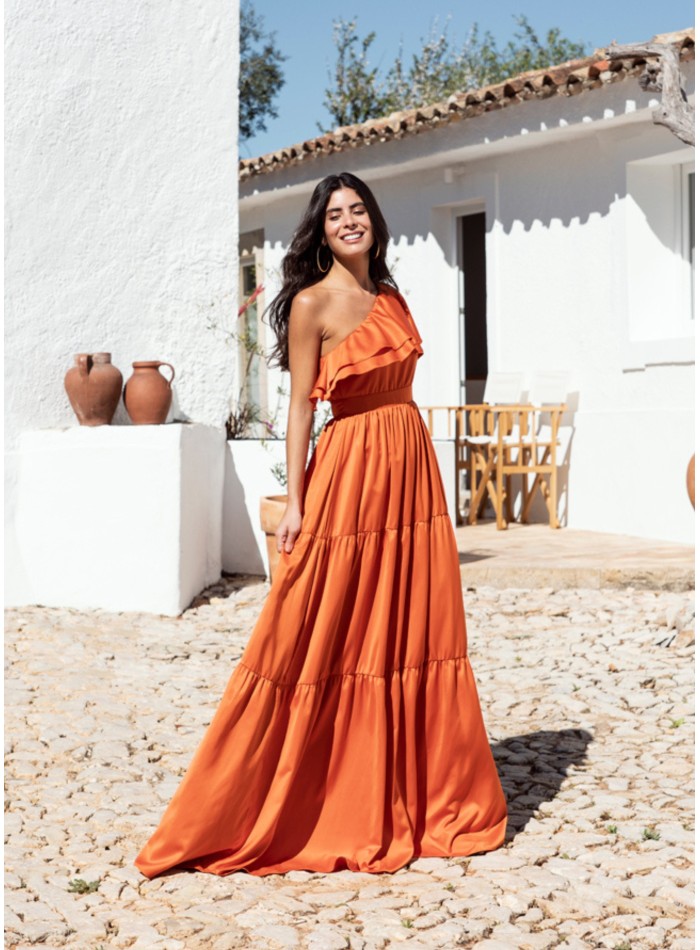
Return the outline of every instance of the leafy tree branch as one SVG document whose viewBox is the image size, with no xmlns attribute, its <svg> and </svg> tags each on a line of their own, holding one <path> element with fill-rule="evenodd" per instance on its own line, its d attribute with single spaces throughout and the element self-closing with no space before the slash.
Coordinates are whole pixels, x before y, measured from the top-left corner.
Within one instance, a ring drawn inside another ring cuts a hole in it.
<svg viewBox="0 0 700 950">
<path fill-rule="evenodd" d="M 251 0 L 244 0 L 240 9 L 240 66 L 239 89 L 239 134 L 242 141 L 250 138 L 257 132 L 267 131 L 266 120 L 277 117 L 274 100 L 285 82 L 281 65 L 287 58 L 275 47 L 275 34 L 265 32 L 263 18 L 255 12 Z"/>
<path fill-rule="evenodd" d="M 586 55 L 586 46 L 563 37 L 559 28 L 549 28 L 542 40 L 525 16 L 515 17 L 516 25 L 513 38 L 500 50 L 491 32 L 481 33 L 478 24 L 474 23 L 461 46 L 455 45 L 448 36 L 449 18 L 443 31 L 436 20 L 428 37 L 421 39 L 421 49 L 411 57 L 407 66 L 401 48 L 385 76 L 371 63 L 370 50 L 377 36 L 373 31 L 361 38 L 357 28 L 357 18 L 347 21 L 340 19 L 334 22 L 334 38 L 337 54 L 335 67 L 329 75 L 330 85 L 325 92 L 324 105 L 337 126 L 354 124 L 395 111 L 417 108 L 448 98 L 452 94 L 498 82 L 523 72 L 543 68 Z"/>
</svg>

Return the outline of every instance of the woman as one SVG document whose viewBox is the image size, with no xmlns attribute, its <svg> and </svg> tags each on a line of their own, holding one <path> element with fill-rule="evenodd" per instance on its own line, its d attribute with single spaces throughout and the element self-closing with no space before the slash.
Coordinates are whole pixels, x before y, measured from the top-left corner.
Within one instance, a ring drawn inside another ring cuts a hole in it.
<svg viewBox="0 0 700 950">
<path fill-rule="evenodd" d="M 410 388 L 422 340 L 385 264 L 389 232 L 370 189 L 351 173 L 326 177 L 316 188 L 283 264 L 283 287 L 270 309 L 278 362 L 292 373 L 287 443 L 288 503 L 277 533 L 280 564 L 263 610 L 216 714 L 158 829 L 135 862 L 149 878 L 175 866 L 225 875 L 240 868 L 259 875 L 296 869 L 394 871 L 418 856 L 466 855 L 499 847 L 504 838 L 507 810 L 484 729 L 468 657 L 457 550 L 434 452 Z M 330 399 L 334 418 L 325 426 L 306 472 L 305 465 L 315 400 Z"/>
</svg>

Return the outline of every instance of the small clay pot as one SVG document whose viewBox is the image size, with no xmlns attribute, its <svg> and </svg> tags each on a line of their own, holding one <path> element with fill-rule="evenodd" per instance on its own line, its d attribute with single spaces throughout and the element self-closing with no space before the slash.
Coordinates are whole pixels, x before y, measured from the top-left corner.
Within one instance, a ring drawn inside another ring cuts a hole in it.
<svg viewBox="0 0 700 950">
<path fill-rule="evenodd" d="M 172 402 L 172 392 L 171 385 L 174 379 L 175 371 L 171 364 L 156 360 L 151 361 L 138 361 L 132 363 L 133 373 L 124 388 L 124 403 L 130 419 L 135 425 L 157 425 L 165 422 Z M 160 366 L 167 366 L 171 371 L 171 376 L 168 381 L 159 371 Z"/>
<path fill-rule="evenodd" d="M 107 425 L 111 423 L 119 401 L 123 380 L 121 372 L 111 364 L 111 353 L 103 353 L 89 354 L 83 353 L 75 355 L 75 365 L 68 370 L 64 379 L 64 385 L 71 405 L 81 425 L 88 426 Z"/>
<path fill-rule="evenodd" d="M 688 465 L 686 475 L 686 485 L 688 494 L 692 507 L 695 508 L 695 454 L 693 454 Z"/>
<path fill-rule="evenodd" d="M 266 535 L 269 571 L 269 579 L 272 584 L 275 571 L 279 562 L 280 554 L 277 550 L 275 533 L 284 513 L 288 499 L 287 495 L 263 496 L 260 502 L 260 516 L 261 526 Z"/>
</svg>

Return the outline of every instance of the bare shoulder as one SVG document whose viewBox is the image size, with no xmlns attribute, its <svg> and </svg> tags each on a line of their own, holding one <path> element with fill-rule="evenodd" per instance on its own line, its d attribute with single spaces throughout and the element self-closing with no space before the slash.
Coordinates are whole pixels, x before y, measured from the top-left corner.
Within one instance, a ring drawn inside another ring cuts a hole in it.
<svg viewBox="0 0 700 950">
<path fill-rule="evenodd" d="M 318 285 L 314 285 L 305 288 L 295 295 L 292 301 L 290 313 L 290 324 L 296 324 L 301 330 L 320 329 L 326 312 L 330 303 L 330 294 L 328 290 Z"/>
</svg>

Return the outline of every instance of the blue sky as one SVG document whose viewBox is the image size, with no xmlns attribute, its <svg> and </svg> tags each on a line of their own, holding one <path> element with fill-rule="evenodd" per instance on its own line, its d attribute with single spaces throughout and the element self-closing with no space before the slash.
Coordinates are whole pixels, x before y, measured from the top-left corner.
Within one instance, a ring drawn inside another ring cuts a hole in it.
<svg viewBox="0 0 700 950">
<path fill-rule="evenodd" d="M 524 13 L 542 38 L 550 27 L 558 27 L 569 40 L 583 42 L 591 50 L 615 40 L 622 43 L 645 40 L 656 34 L 687 28 L 694 24 L 694 6 L 692 0 L 667 0 L 662 5 L 629 0 L 595 0 L 567 7 L 540 0 L 507 0 L 490 6 L 474 2 L 410 4 L 403 0 L 355 0 L 349 4 L 330 0 L 253 0 L 256 11 L 263 16 L 266 31 L 276 31 L 276 46 L 289 57 L 284 64 L 286 83 L 276 101 L 279 118 L 268 121 L 268 130 L 241 144 L 240 157 L 253 157 L 318 135 L 317 122 L 331 124 L 323 103 L 330 69 L 335 60 L 333 41 L 333 20 L 357 17 L 360 37 L 374 30 L 378 36 L 370 49 L 371 63 L 388 68 L 402 44 L 406 58 L 419 49 L 421 38 L 429 36 L 434 21 L 442 28 L 450 15 L 449 36 L 458 44 L 464 39 L 472 23 L 477 22 L 481 31 L 490 30 L 501 47 L 512 37 L 516 25 L 513 17 Z"/>
</svg>

